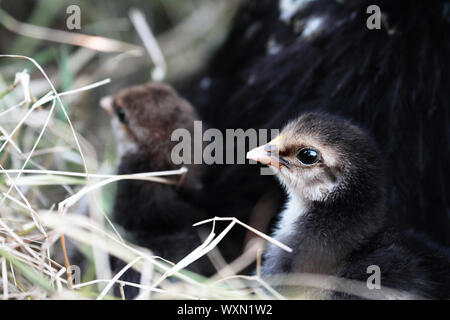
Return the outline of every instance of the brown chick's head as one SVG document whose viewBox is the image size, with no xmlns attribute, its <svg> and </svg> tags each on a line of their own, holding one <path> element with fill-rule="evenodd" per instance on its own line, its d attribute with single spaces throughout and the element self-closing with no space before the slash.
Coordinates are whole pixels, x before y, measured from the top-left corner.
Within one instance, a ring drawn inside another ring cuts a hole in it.
<svg viewBox="0 0 450 320">
<path fill-rule="evenodd" d="M 112 124 L 118 143 L 118 149 L 121 156 L 138 153 L 142 153 L 155 155 L 163 153 L 169 155 L 173 144 L 171 140 L 171 135 L 174 130 L 178 128 L 185 128 L 192 132 L 193 128 L 193 122 L 196 118 L 193 107 L 185 100 L 178 95 L 176 91 L 169 86 L 161 83 L 151 83 L 143 85 L 137 85 L 121 90 L 114 98 L 108 97 L 103 98 L 100 105 L 109 112 L 112 117 Z"/>
</svg>

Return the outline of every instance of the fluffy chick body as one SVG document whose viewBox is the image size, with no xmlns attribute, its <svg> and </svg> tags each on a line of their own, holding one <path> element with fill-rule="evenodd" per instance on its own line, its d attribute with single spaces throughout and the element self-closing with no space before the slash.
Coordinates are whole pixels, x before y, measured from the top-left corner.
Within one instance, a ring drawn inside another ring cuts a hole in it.
<svg viewBox="0 0 450 320">
<path fill-rule="evenodd" d="M 288 124 L 277 139 L 248 153 L 249 158 L 271 165 L 276 171 L 278 178 L 287 191 L 288 197 L 286 208 L 282 211 L 274 237 L 292 248 L 294 253 L 288 253 L 273 245 L 269 245 L 262 267 L 262 275 L 278 282 L 288 275 L 298 273 L 328 275 L 366 282 L 369 277 L 368 270 L 369 266 L 378 266 L 381 272 L 381 288 L 393 288 L 408 293 L 410 297 L 435 298 L 445 299 L 450 297 L 450 262 L 448 252 L 415 233 L 402 234 L 389 227 L 384 195 L 385 191 L 382 162 L 376 146 L 362 130 L 345 120 L 326 114 L 308 113 Z M 328 298 L 332 297 L 353 298 L 357 296 L 338 292 L 345 291 L 339 283 L 333 283 L 331 289 L 311 289 L 299 286 L 290 286 L 285 283 L 278 288 L 293 297 L 305 295 L 317 298 Z"/>
<path fill-rule="evenodd" d="M 181 167 L 171 161 L 171 151 L 176 142 L 171 141 L 171 133 L 178 128 L 184 128 L 192 133 L 194 120 L 198 118 L 193 107 L 168 85 L 157 83 L 134 86 L 121 91 L 113 98 L 106 97 L 100 104 L 112 115 L 112 124 L 117 140 L 120 157 L 119 174 L 126 174 L 177 169 Z M 188 172 L 182 185 L 177 186 L 138 180 L 122 180 L 118 182 L 113 214 L 113 220 L 125 229 L 130 240 L 141 246 L 148 248 L 155 254 L 176 263 L 201 244 L 197 229 L 192 228 L 192 224 L 206 218 L 202 211 L 190 201 L 190 195 L 200 188 L 201 173 L 200 166 L 188 165 Z M 212 272 L 212 267 L 205 258 L 188 267 L 194 271 L 205 273 Z M 139 282 L 140 275 L 131 269 L 121 278 L 133 282 Z M 138 293 L 135 288 L 126 287 L 126 296 L 131 297 Z M 113 259 L 114 268 L 118 271 L 124 266 L 124 262 Z M 178 181 L 180 177 L 174 177 L 174 182 Z"/>
</svg>

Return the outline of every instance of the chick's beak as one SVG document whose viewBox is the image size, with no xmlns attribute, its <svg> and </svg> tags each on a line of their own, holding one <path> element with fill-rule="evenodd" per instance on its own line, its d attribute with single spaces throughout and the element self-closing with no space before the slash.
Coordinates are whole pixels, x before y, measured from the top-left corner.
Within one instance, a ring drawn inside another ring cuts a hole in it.
<svg viewBox="0 0 450 320">
<path fill-rule="evenodd" d="M 113 98 L 110 96 L 106 96 L 102 98 L 101 98 L 100 102 L 100 106 L 106 111 L 107 111 L 109 115 L 113 116 L 114 115 L 113 104 Z"/>
<path fill-rule="evenodd" d="M 283 166 L 289 167 L 288 163 L 283 159 L 279 157 L 278 150 L 279 152 L 279 147 L 282 136 L 279 136 L 266 144 L 249 151 L 246 156 L 248 160 L 249 159 L 257 161 L 263 164 L 269 165 L 279 169 Z"/>
</svg>

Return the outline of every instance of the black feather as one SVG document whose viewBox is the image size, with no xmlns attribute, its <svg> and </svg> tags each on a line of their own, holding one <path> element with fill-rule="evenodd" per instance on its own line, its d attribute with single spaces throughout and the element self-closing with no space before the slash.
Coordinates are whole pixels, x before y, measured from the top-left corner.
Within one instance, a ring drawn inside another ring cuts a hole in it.
<svg viewBox="0 0 450 320">
<path fill-rule="evenodd" d="M 189 87 L 184 87 L 183 92 L 198 109 L 203 119 L 219 129 L 232 128 L 279 128 L 301 112 L 311 110 L 325 110 L 348 117 L 370 130 L 388 162 L 389 201 L 394 213 L 392 219 L 400 225 L 413 227 L 428 233 L 437 241 L 450 246 L 450 165 L 449 89 L 450 85 L 450 26 L 448 1 L 332 1 L 318 0 L 310 2 L 292 18 L 289 25 L 279 19 L 278 1 L 265 0 L 261 1 L 251 0 L 245 2 L 237 15 L 227 40 L 212 58 L 208 66 Z M 210 169 L 211 187 L 207 196 L 211 207 L 221 204 L 220 214 L 248 216 L 257 195 L 274 182 L 271 178 L 258 176 L 256 167 L 221 166 Z M 295 22 L 319 16 L 326 18 L 324 27 L 319 34 L 311 39 L 304 38 L 294 29 Z M 366 29 L 366 7 L 376 3 L 387 18 L 389 31 L 385 26 L 380 30 Z M 276 55 L 267 54 L 267 42 L 273 38 L 282 48 Z M 205 76 L 210 80 L 211 86 L 202 89 L 199 84 Z M 225 192 L 234 197 L 232 202 L 220 199 Z M 252 178 L 252 185 L 241 184 L 241 176 L 243 181 Z"/>
</svg>

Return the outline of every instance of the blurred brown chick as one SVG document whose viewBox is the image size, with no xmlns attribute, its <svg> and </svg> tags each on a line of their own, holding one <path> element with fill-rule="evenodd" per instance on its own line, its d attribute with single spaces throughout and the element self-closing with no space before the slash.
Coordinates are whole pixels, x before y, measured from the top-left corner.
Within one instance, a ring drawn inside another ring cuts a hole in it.
<svg viewBox="0 0 450 320">
<path fill-rule="evenodd" d="M 118 150 L 121 157 L 132 155 L 151 155 L 152 161 L 152 168 L 156 170 L 166 170 L 175 168 L 170 158 L 171 150 L 174 143 L 170 138 L 173 131 L 178 128 L 185 128 L 192 132 L 193 128 L 193 121 L 197 119 L 194 109 L 187 101 L 180 97 L 174 89 L 167 85 L 159 83 L 151 83 L 143 85 L 139 85 L 121 90 L 114 98 L 109 96 L 102 99 L 101 105 L 112 117 L 112 126 L 118 142 Z"/>
<path fill-rule="evenodd" d="M 120 162 L 118 174 L 126 174 L 177 169 L 182 165 L 175 165 L 171 159 L 172 148 L 177 142 L 171 141 L 171 133 L 178 128 L 183 128 L 192 133 L 194 121 L 197 117 L 192 106 L 177 94 L 170 86 L 159 83 L 151 83 L 123 89 L 114 98 L 108 97 L 102 98 L 101 105 L 112 117 L 112 127 L 117 140 Z M 118 182 L 113 215 L 113 220 L 126 230 L 131 241 L 148 248 L 155 254 L 176 263 L 197 247 L 201 243 L 197 231 L 191 225 L 207 217 L 193 204 L 190 198 L 192 191 L 197 191 L 200 187 L 200 173 L 199 166 L 187 165 L 189 170 L 181 186 L 176 186 L 140 180 L 123 180 Z M 189 266 L 191 270 L 205 274 L 214 272 L 212 267 L 205 258 Z M 122 278 L 134 282 L 139 282 L 139 274 L 130 269 Z M 123 262 L 112 259 L 113 267 L 117 272 L 124 266 Z M 137 292 L 136 288 L 127 287 L 125 291 L 127 298 L 134 296 Z M 177 181 L 181 178 L 177 176 L 170 179 Z"/>
</svg>

